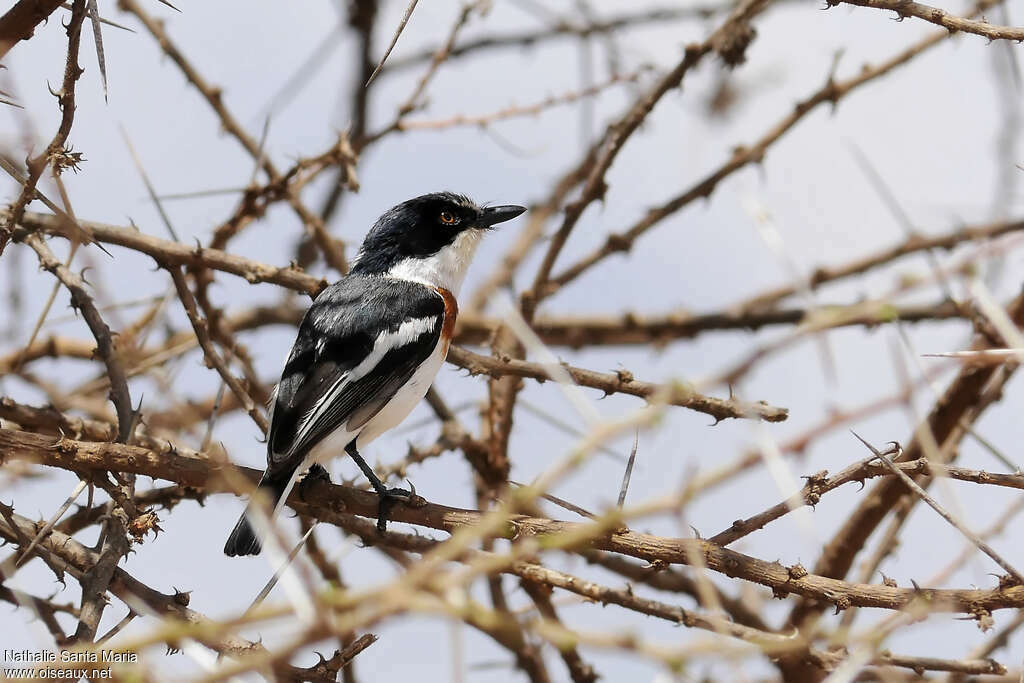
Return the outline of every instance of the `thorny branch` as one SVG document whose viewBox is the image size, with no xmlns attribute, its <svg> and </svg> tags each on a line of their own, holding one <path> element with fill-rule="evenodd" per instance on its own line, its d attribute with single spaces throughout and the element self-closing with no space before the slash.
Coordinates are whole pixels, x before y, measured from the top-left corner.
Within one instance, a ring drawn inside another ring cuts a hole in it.
<svg viewBox="0 0 1024 683">
<path fill-rule="evenodd" d="M 82 26 L 86 13 L 86 0 L 75 0 L 71 18 L 67 26 L 68 44 L 67 58 L 61 90 L 55 94 L 61 113 L 61 122 L 52 140 L 40 154 L 27 160 L 28 177 L 24 179 L 20 193 L 0 227 L 0 257 L 4 253 L 4 249 L 13 234 L 14 229 L 29 203 L 37 197 L 37 186 L 44 172 L 51 167 L 56 177 L 74 161 L 66 144 L 74 122 L 76 106 L 76 86 L 83 71 L 78 62 Z M 20 8 L 16 5 L 0 22 L 9 17 L 14 24 L 16 18 L 10 16 Z M 67 214 L 61 214 L 62 223 L 69 222 Z M 0 37 L 0 51 L 5 41 Z M 37 7 L 37 11 L 46 12 L 42 7 Z"/>
<path fill-rule="evenodd" d="M 842 608 L 853 606 L 901 609 L 918 599 L 926 601 L 932 611 L 966 612 L 1024 607 L 1024 586 L 1011 583 L 1001 588 L 964 590 L 901 588 L 850 583 L 813 574 L 775 562 L 768 562 L 723 548 L 709 540 L 660 537 L 621 529 L 619 520 L 630 517 L 628 510 L 621 514 L 612 511 L 589 523 L 567 522 L 514 514 L 496 527 L 503 538 L 530 540 L 530 547 L 570 550 L 590 548 L 614 552 L 650 562 L 692 565 L 694 552 L 710 570 L 763 585 L 782 595 L 793 593 Z M 11 459 L 32 461 L 68 469 L 114 469 L 171 481 L 210 492 L 233 490 L 230 464 L 213 461 L 198 453 L 157 453 L 140 447 L 61 439 L 56 441 L 24 432 L 0 429 L 0 447 Z M 347 519 L 347 514 L 375 518 L 378 510 L 374 492 L 317 481 L 301 495 L 295 491 L 288 502 L 297 512 L 328 522 Z M 402 506 L 395 509 L 392 519 L 452 533 L 481 529 L 482 512 L 429 503 L 421 506 Z M 244 478 L 255 484 L 260 473 L 252 469 L 238 468 Z M 514 556 L 494 558 L 497 563 L 515 560 Z"/>
<path fill-rule="evenodd" d="M 847 4 L 876 9 L 889 10 L 895 12 L 899 18 L 914 17 L 942 26 L 952 33 L 960 31 L 979 35 L 994 40 L 1024 41 L 1024 28 L 993 25 L 986 21 L 959 17 L 949 13 L 942 9 L 909 0 L 826 0 L 830 8 L 842 4 Z"/>
</svg>

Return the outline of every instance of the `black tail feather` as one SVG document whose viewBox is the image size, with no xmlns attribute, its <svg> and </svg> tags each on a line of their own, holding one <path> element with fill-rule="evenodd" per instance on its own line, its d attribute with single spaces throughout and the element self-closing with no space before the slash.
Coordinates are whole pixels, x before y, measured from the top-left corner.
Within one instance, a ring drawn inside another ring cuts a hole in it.
<svg viewBox="0 0 1024 683">
<path fill-rule="evenodd" d="M 262 546 L 253 529 L 248 519 L 247 513 L 243 513 L 226 542 L 224 549 L 225 555 L 233 557 L 238 556 L 257 555 L 261 552 Z"/>
<path fill-rule="evenodd" d="M 233 557 L 240 556 L 259 555 L 262 549 L 262 545 L 249 520 L 249 509 L 247 508 L 240 518 L 225 543 L 224 550 L 225 555 Z M 259 484 L 258 488 L 269 494 L 272 507 L 275 507 L 287 488 L 294 470 L 287 472 L 277 473 L 271 478 L 265 473 Z"/>
</svg>

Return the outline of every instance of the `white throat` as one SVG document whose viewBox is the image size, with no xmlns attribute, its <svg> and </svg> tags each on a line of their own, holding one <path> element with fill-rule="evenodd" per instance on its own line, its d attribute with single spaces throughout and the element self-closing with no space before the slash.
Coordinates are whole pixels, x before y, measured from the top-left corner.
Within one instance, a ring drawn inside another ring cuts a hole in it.
<svg viewBox="0 0 1024 683">
<path fill-rule="evenodd" d="M 462 232 L 457 236 L 453 243 L 442 248 L 438 253 L 426 258 L 407 258 L 394 266 L 386 275 L 394 278 L 417 282 L 432 287 L 447 289 L 457 296 L 473 256 L 483 234 L 480 230 L 470 229 Z"/>
</svg>

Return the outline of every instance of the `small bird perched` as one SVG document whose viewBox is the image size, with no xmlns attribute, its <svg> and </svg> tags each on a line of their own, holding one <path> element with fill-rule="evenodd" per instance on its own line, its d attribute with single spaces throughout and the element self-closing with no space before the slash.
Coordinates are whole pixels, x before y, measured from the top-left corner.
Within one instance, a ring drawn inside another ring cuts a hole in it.
<svg viewBox="0 0 1024 683">
<path fill-rule="evenodd" d="M 294 344 L 270 403 L 270 428 L 267 441 L 267 467 L 258 487 L 269 492 L 277 514 L 300 474 L 326 460 L 344 451 L 354 459 L 379 496 L 378 527 L 383 533 L 391 506 L 413 495 L 404 489 L 386 487 L 358 451 L 377 437 L 400 423 L 425 395 L 447 355 L 458 311 L 456 297 L 483 232 L 526 211 L 520 206 L 479 207 L 465 196 L 444 192 L 420 196 L 393 207 L 379 218 L 364 240 L 350 273 L 322 291 L 304 315 Z M 250 523 L 247 508 L 227 540 L 223 551 L 230 556 L 259 554 L 262 547 Z"/>
</svg>

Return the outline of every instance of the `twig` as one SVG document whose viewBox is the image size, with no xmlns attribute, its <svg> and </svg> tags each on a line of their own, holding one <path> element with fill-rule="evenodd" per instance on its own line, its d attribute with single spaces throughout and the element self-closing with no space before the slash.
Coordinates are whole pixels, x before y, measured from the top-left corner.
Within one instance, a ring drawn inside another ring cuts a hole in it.
<svg viewBox="0 0 1024 683">
<path fill-rule="evenodd" d="M 899 471 L 901 475 L 907 477 L 912 473 L 933 477 L 945 477 L 985 485 L 993 485 L 1024 490 L 1024 474 L 1000 474 L 933 463 L 923 458 L 907 462 L 893 463 L 888 472 L 873 462 L 875 457 L 852 465 L 831 477 L 824 471 L 805 477 L 806 483 L 802 489 L 788 498 L 763 512 L 744 520 L 737 520 L 726 530 L 707 540 L 726 546 L 765 526 L 769 523 L 804 505 L 815 506 L 824 494 L 850 482 L 864 483 L 868 479 Z"/>
<path fill-rule="evenodd" d="M 405 9 L 388 46 L 385 51 L 380 61 L 363 86 L 368 88 L 383 67 L 395 46 L 402 32 L 406 26 L 417 4 L 418 0 L 410 0 Z"/>
<path fill-rule="evenodd" d="M 855 326 L 871 327 L 899 320 L 908 322 L 943 321 L 962 317 L 960 310 L 950 302 L 944 301 L 929 305 L 903 305 L 885 301 L 864 301 L 849 305 L 828 305 L 765 310 L 727 310 L 693 314 L 684 311 L 659 315 L 643 315 L 628 313 L 617 316 L 589 316 L 559 315 L 537 316 L 530 327 L 546 345 L 582 348 L 598 345 L 614 345 L 665 344 L 677 340 L 693 339 L 705 333 L 731 330 L 754 331 L 781 325 L 804 325 L 819 330 Z M 455 340 L 459 344 L 484 344 L 501 324 L 497 319 L 468 314 L 459 317 Z"/>
<path fill-rule="evenodd" d="M 0 19 L 0 59 L 18 42 L 29 39 L 32 35 L 36 26 L 44 21 L 61 6 L 63 0 L 18 0 Z"/>
<path fill-rule="evenodd" d="M 639 434 L 639 430 L 634 435 L 634 439 L 623 477 L 617 501 L 617 505 L 621 508 L 624 504 L 631 477 L 632 472 L 635 461 L 638 448 Z"/>
<path fill-rule="evenodd" d="M 157 41 L 163 51 L 179 68 L 192 85 L 197 89 L 218 116 L 225 130 L 240 143 L 253 158 L 261 161 L 262 168 L 273 183 L 279 181 L 282 176 L 270 159 L 263 155 L 257 142 L 251 138 L 225 106 L 220 88 L 210 85 L 171 40 L 161 24 L 151 17 L 136 0 L 119 0 L 119 7 L 135 15 Z M 348 271 L 342 244 L 329 235 L 322 219 L 303 204 L 297 193 L 288 188 L 286 192 L 286 198 L 321 250 L 329 266 L 341 273 Z"/>
<path fill-rule="evenodd" d="M 192 247 L 176 242 L 162 239 L 129 228 L 84 221 L 83 226 L 98 232 L 96 240 L 142 252 L 154 258 L 158 263 L 171 265 L 210 268 L 242 277 L 251 283 L 267 282 L 279 285 L 314 296 L 327 286 L 327 281 L 307 274 L 297 267 L 290 266 L 282 268 L 264 264 L 216 249 L 196 246 Z M 51 216 L 27 213 L 20 222 L 26 228 L 43 231 L 49 234 L 60 234 L 58 220 Z"/>
<path fill-rule="evenodd" d="M 865 273 L 876 268 L 891 264 L 905 256 L 931 250 L 951 250 L 965 242 L 998 238 L 1024 229 L 1024 221 L 998 221 L 987 224 L 962 227 L 952 232 L 936 236 L 914 235 L 895 245 L 853 260 L 840 266 L 816 266 L 807 278 L 807 286 L 814 289 L 821 285 Z M 781 300 L 796 293 L 797 289 L 792 286 L 785 286 L 757 295 L 738 304 L 733 308 L 743 311 L 751 311 L 769 307 Z"/>
<path fill-rule="evenodd" d="M 717 4 L 657 7 L 581 23 L 565 21 L 558 21 L 540 29 L 505 33 L 467 40 L 451 49 L 449 59 L 459 59 L 479 52 L 512 48 L 537 47 L 545 43 L 562 39 L 585 38 L 597 35 L 610 35 L 622 30 L 687 20 L 704 20 L 733 9 L 736 3 L 731 0 Z M 384 74 L 395 73 L 431 60 L 436 51 L 435 47 L 405 56 L 397 56 L 389 61 L 383 70 Z"/>
<path fill-rule="evenodd" d="M 496 122 L 519 117 L 535 116 L 556 107 L 575 103 L 585 98 L 597 95 L 617 84 L 626 83 L 636 83 L 645 69 L 626 75 L 615 75 L 604 82 L 579 91 L 574 91 L 555 96 L 550 96 L 533 104 L 517 106 L 510 106 L 488 114 L 472 116 L 459 114 L 446 119 L 402 121 L 398 126 L 398 130 L 404 131 L 427 130 L 440 131 L 455 127 L 466 126 L 486 127 Z"/>
<path fill-rule="evenodd" d="M 37 544 L 49 532 L 81 494 L 85 489 L 87 485 L 86 481 L 80 480 L 71 493 L 62 505 L 39 531 L 32 540 L 28 547 L 24 549 L 15 566 L 23 564 Z"/>
<path fill-rule="evenodd" d="M 830 74 L 825 85 L 810 96 L 797 103 L 791 112 L 768 130 L 761 138 L 751 145 L 737 147 L 731 159 L 681 194 L 650 210 L 637 222 L 622 233 L 610 235 L 603 245 L 553 277 L 543 293 L 548 296 L 575 279 L 611 254 L 628 251 L 636 239 L 671 215 L 698 199 L 709 196 L 723 179 L 748 164 L 761 162 L 769 148 L 811 111 L 826 102 L 836 106 L 840 99 L 861 86 L 890 72 L 930 48 L 941 43 L 950 34 L 944 32 L 934 34 L 889 59 L 874 66 L 864 68 L 855 76 L 844 81 L 834 81 Z M 977 5 L 977 12 L 994 4 L 999 0 L 985 0 Z"/>
<path fill-rule="evenodd" d="M 62 88 L 56 95 L 61 112 L 61 122 L 52 140 L 40 154 L 28 160 L 28 175 L 23 184 L 22 190 L 0 226 L 0 256 L 13 233 L 14 226 L 19 223 L 27 205 L 38 196 L 36 187 L 44 171 L 53 163 L 57 169 L 67 160 L 65 145 L 74 122 L 76 86 L 83 71 L 77 62 L 80 44 L 81 30 L 86 14 L 86 0 L 75 0 L 71 18 L 67 26 L 68 50 Z M 8 41 L 22 39 L 25 35 L 3 36 L 3 26 L 9 21 L 8 28 L 14 31 L 26 29 L 19 23 L 22 18 L 20 12 L 40 11 L 45 19 L 60 4 L 55 2 L 52 9 L 44 3 L 42 7 L 35 2 L 21 1 L 0 20 L 0 57 L 11 45 Z M 27 30 L 31 32 L 32 23 Z"/>
<path fill-rule="evenodd" d="M 892 462 L 887 455 L 879 451 L 855 432 L 850 431 L 859 440 L 909 488 L 919 497 L 923 500 L 944 519 L 958 530 L 984 553 L 1003 568 L 1020 585 L 1024 585 L 1024 575 L 1021 574 L 992 549 L 989 545 L 951 515 L 918 485 L 915 481 Z"/>
<path fill-rule="evenodd" d="M 576 647 L 570 646 L 560 649 L 559 653 L 565 664 L 574 683 L 595 683 L 599 677 L 593 667 L 586 663 L 580 655 Z M 524 579 L 519 583 L 535 604 L 540 615 L 546 619 L 560 623 L 557 612 L 551 600 L 551 588 L 547 585 Z"/>
<path fill-rule="evenodd" d="M 655 401 L 660 401 L 705 413 L 719 420 L 729 418 L 749 418 L 777 422 L 785 420 L 788 414 L 787 409 L 772 406 L 764 402 L 748 403 L 733 399 L 722 399 L 701 395 L 683 384 L 659 385 L 637 380 L 630 373 L 623 371 L 614 374 L 596 372 L 562 364 L 563 368 L 577 385 L 601 390 L 607 394 L 624 393 Z M 543 364 L 505 358 L 497 358 L 479 355 L 462 348 L 453 346 L 448 353 L 448 361 L 467 370 L 472 374 L 484 374 L 494 377 L 510 376 L 530 378 L 542 381 L 555 379 L 550 370 Z"/>
<path fill-rule="evenodd" d="M 1003 387 L 1011 375 L 1007 368 L 962 368 L 943 394 L 935 403 L 925 422 L 918 429 L 917 434 L 929 434 L 939 446 L 941 453 L 951 453 L 966 433 L 965 427 L 977 420 L 984 411 L 1001 397 Z M 906 494 L 906 487 L 895 479 L 881 483 L 867 495 L 825 546 L 815 568 L 816 573 L 831 576 L 845 576 L 852 565 L 854 556 L 861 550 L 868 538 L 886 516 Z M 799 624 L 819 609 L 803 602 L 793 609 L 790 616 L 791 623 Z M 920 438 L 914 438 L 904 451 L 904 460 L 911 461 L 921 458 L 924 454 Z M 1018 297 L 1007 307 L 1011 318 L 1020 324 L 1024 318 L 1024 297 Z"/>
<path fill-rule="evenodd" d="M 897 14 L 899 20 L 909 17 L 915 17 L 945 28 L 951 33 L 962 32 L 979 35 L 992 40 L 1009 40 L 1019 42 L 1024 41 L 1024 28 L 993 25 L 986 21 L 960 17 L 950 14 L 944 10 L 909 0 L 826 0 L 826 4 L 829 8 L 844 4 L 883 10 L 891 10 Z"/>
<path fill-rule="evenodd" d="M 95 304 L 85 288 L 85 284 L 81 277 L 71 271 L 57 259 L 39 235 L 32 234 L 25 237 L 25 242 L 37 253 L 41 266 L 55 276 L 70 292 L 73 306 L 80 311 L 96 340 L 98 352 L 106 367 L 111 387 L 110 400 L 114 404 L 118 418 L 118 442 L 126 443 L 131 438 L 132 426 L 135 419 L 135 412 L 132 406 L 127 380 L 111 336 L 111 332 L 97 310 Z"/>
<path fill-rule="evenodd" d="M 126 533 L 124 511 L 116 510 L 108 515 L 103 526 L 102 542 L 99 546 L 99 553 L 91 567 L 85 572 L 81 581 L 81 607 L 78 627 L 72 639 L 72 643 L 81 644 L 90 643 L 96 638 L 98 626 L 107 602 L 105 595 L 111 584 L 120 561 L 128 552 L 129 545 Z"/>
<path fill-rule="evenodd" d="M 588 206 L 593 202 L 603 198 L 607 187 L 604 178 L 607 171 L 628 139 L 638 128 L 665 94 L 679 86 L 687 72 L 698 63 L 711 49 L 711 45 L 707 42 L 700 45 L 691 45 L 687 47 L 684 58 L 669 73 L 664 76 L 617 121 L 609 127 L 594 163 L 590 166 L 578 199 L 566 206 L 561 226 L 555 233 L 534 279 L 531 291 L 523 296 L 523 311 L 525 319 L 530 320 L 556 261 L 571 232 Z"/>
<path fill-rule="evenodd" d="M 208 332 L 208 322 L 199 315 L 195 300 L 180 268 L 173 266 L 166 266 L 173 280 L 179 297 L 192 325 L 199 343 L 203 349 L 206 360 L 213 366 L 250 416 L 264 434 L 269 430 L 269 423 L 248 392 L 234 376 L 214 347 Z"/>
<path fill-rule="evenodd" d="M 544 537 L 549 549 L 587 547 L 614 552 L 648 561 L 689 565 L 693 556 L 703 557 L 707 569 L 767 586 L 780 595 L 793 593 L 832 605 L 902 609 L 921 599 L 935 612 L 966 612 L 1024 607 L 1024 584 L 990 589 L 918 589 L 850 583 L 748 556 L 699 539 L 675 539 L 628 531 L 609 531 L 612 521 L 573 523 L 513 514 L 501 528 L 502 536 L 522 538 Z M 157 453 L 141 447 L 118 444 L 82 442 L 64 439 L 57 442 L 25 432 L 0 429 L 0 451 L 8 458 L 33 460 L 61 468 L 115 470 L 175 481 L 181 485 L 206 489 L 210 492 L 234 489 L 222 479 L 223 464 L 185 453 Z M 373 492 L 316 481 L 305 493 L 305 501 L 294 491 L 287 503 L 301 514 L 313 516 L 327 523 L 342 523 L 352 513 L 371 519 L 377 517 L 377 495 Z M 448 531 L 478 528 L 484 516 L 481 512 L 427 503 L 421 506 L 397 506 L 392 512 L 392 520 Z M 255 483 L 262 472 L 248 468 L 237 468 L 250 481 Z M 56 530 L 43 543 L 56 542 Z"/>
</svg>

